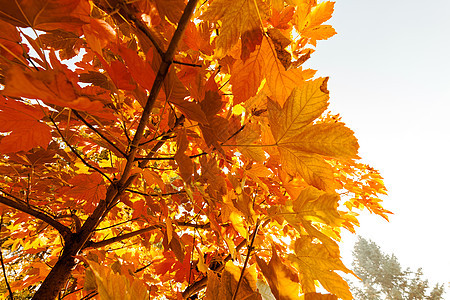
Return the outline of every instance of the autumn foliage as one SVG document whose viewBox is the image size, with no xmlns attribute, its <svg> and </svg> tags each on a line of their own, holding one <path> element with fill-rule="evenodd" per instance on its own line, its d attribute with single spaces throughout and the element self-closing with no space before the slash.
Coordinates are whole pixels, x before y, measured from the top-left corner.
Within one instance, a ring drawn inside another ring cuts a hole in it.
<svg viewBox="0 0 450 300">
<path fill-rule="evenodd" d="M 328 39 L 336 33 L 326 22 L 332 17 L 334 2 L 309 0 L 132 0 L 0 0 L 0 196 L 3 297 L 12 291 L 17 295 L 26 291 L 36 299 L 164 299 L 272 299 L 352 299 L 347 283 L 341 278 L 342 272 L 353 274 L 341 261 L 338 243 L 341 230 L 355 231 L 357 211 L 365 208 L 385 218 L 389 212 L 381 208 L 379 195 L 385 193 L 383 182 L 377 171 L 359 161 L 357 139 L 338 117 L 327 110 L 329 103 L 328 78 L 315 77 L 316 71 L 303 67 L 319 41 Z"/>
</svg>

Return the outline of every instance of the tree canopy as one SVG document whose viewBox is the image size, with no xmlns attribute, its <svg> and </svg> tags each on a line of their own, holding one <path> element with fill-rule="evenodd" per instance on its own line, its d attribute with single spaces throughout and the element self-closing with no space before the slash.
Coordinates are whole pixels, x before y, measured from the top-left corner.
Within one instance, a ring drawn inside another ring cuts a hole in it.
<svg viewBox="0 0 450 300">
<path fill-rule="evenodd" d="M 336 34 L 329 22 L 334 9 L 334 2 L 309 0 L 188 0 L 0 0 L 0 199 L 3 296 L 13 293 L 35 299 L 145 299 L 180 298 L 232 299 L 353 299 L 341 273 L 354 273 L 341 262 L 338 243 L 341 230 L 356 231 L 358 210 L 366 209 L 387 219 L 389 212 L 380 205 L 385 189 L 380 173 L 359 160 L 358 141 L 339 116 L 329 111 L 328 78 L 318 77 L 315 70 L 302 67 L 320 42 Z"/>
<path fill-rule="evenodd" d="M 417 299 L 438 300 L 443 299 L 444 289 L 443 285 L 436 284 L 430 291 L 428 280 L 423 279 L 423 273 L 421 268 L 414 272 L 409 269 L 403 269 L 394 254 L 390 255 L 383 253 L 378 245 L 361 237 L 360 236 L 355 244 L 353 254 L 354 258 L 353 265 L 353 269 L 357 276 L 362 280 L 362 284 L 356 285 L 353 289 L 353 293 L 356 299 L 363 300 L 394 299 L 402 300 L 403 299 L 410 300 Z"/>
</svg>

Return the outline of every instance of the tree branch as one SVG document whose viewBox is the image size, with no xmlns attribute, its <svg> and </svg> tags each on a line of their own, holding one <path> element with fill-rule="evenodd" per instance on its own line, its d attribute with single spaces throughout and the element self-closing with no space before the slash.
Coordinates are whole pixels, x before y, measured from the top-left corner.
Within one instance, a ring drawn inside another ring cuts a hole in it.
<svg viewBox="0 0 450 300">
<path fill-rule="evenodd" d="M 168 73 L 171 64 L 176 50 L 184 32 L 198 1 L 199 0 L 189 0 L 182 15 L 166 52 L 162 57 L 162 61 L 157 74 L 142 114 L 142 116 L 131 144 L 126 166 L 125 167 L 121 178 L 119 184 L 124 184 L 130 174 L 139 145 L 140 141 L 142 138 L 153 107 L 157 97 L 162 87 L 165 78 Z"/>
<path fill-rule="evenodd" d="M 86 161 L 66 139 L 57 125 L 52 117 L 49 116 L 49 118 L 56 129 L 61 138 L 64 142 L 71 150 L 87 167 L 92 169 L 96 171 L 106 178 L 108 181 L 112 182 L 112 180 L 103 172 L 98 168 L 92 165 Z"/>
<path fill-rule="evenodd" d="M 134 23 L 137 28 L 148 38 L 155 48 L 160 56 L 164 58 L 164 52 L 159 45 L 156 39 L 153 35 L 150 30 L 143 21 L 138 18 L 131 12 L 130 11 L 126 4 L 126 0 L 125 2 L 124 0 L 121 6 L 126 15 L 126 18 Z"/>
<path fill-rule="evenodd" d="M 137 152 L 153 107 L 155 103 L 171 64 L 178 45 L 195 8 L 198 0 L 189 0 L 179 22 L 176 30 L 172 38 L 167 51 L 162 57 L 162 61 L 157 74 L 145 106 L 139 123 L 132 141 L 130 147 L 127 158 L 127 162 L 122 173 L 121 178 L 117 181 L 113 181 L 108 178 L 111 183 L 108 187 L 105 199 L 100 201 L 95 209 L 89 217 L 85 221 L 80 231 L 72 235 L 66 244 L 62 253 L 58 260 L 33 297 L 34 300 L 54 299 L 70 276 L 71 270 L 77 264 L 75 257 L 81 249 L 85 248 L 91 242 L 88 242 L 94 231 L 108 211 L 115 205 L 124 191 L 134 178 L 131 172 Z"/>
<path fill-rule="evenodd" d="M 16 209 L 23 212 L 28 214 L 38 219 L 43 221 L 51 226 L 59 232 L 64 239 L 68 238 L 72 233 L 70 229 L 64 225 L 60 223 L 48 215 L 36 210 L 29 206 L 24 202 L 20 202 L 12 200 L 0 195 L 0 203 Z"/>
<path fill-rule="evenodd" d="M 108 239 L 98 242 L 94 242 L 90 241 L 85 244 L 82 249 L 91 248 L 98 248 L 106 246 L 110 244 L 124 240 L 144 233 L 158 229 L 164 227 L 161 225 L 153 225 L 148 227 L 128 233 L 124 234 Z"/>
<path fill-rule="evenodd" d="M 175 195 L 179 194 L 186 193 L 185 191 L 180 191 L 164 193 L 156 194 L 158 193 L 151 194 L 134 190 L 132 189 L 126 189 L 126 191 L 133 193 L 135 193 L 144 196 L 150 196 L 155 197 L 166 196 Z"/>
<path fill-rule="evenodd" d="M 110 140 L 99 131 L 92 125 L 85 120 L 77 110 L 73 109 L 72 110 L 73 112 L 77 117 L 79 119 L 88 127 L 96 133 L 104 140 L 120 153 L 123 157 L 126 157 L 126 153 L 117 146 Z"/>
</svg>

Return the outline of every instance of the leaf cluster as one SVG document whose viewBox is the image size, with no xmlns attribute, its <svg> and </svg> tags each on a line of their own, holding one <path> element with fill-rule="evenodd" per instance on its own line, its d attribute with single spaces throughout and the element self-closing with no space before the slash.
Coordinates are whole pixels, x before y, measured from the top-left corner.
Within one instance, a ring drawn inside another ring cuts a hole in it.
<svg viewBox="0 0 450 300">
<path fill-rule="evenodd" d="M 175 299 L 195 297 L 230 299 L 352 299 L 349 287 L 338 272 L 353 273 L 341 263 L 338 243 L 342 229 L 355 231 L 357 211 L 365 208 L 385 218 L 390 213 L 381 206 L 379 196 L 386 193 L 383 181 L 377 171 L 359 161 L 357 138 L 339 117 L 328 112 L 329 99 L 328 78 L 315 77 L 315 71 L 303 67 L 319 41 L 329 39 L 336 31 L 327 23 L 334 10 L 334 2 L 268 0 L 204 1 L 188 0 L 17 0 L 0 6 L 0 212 L 2 216 L 1 235 L 5 266 L 16 264 L 17 277 L 8 269 L 3 276 L 16 296 L 23 289 L 37 286 L 33 299 L 86 299 L 97 296 L 101 299 Z M 329 294 L 316 293 L 321 285 Z"/>
</svg>

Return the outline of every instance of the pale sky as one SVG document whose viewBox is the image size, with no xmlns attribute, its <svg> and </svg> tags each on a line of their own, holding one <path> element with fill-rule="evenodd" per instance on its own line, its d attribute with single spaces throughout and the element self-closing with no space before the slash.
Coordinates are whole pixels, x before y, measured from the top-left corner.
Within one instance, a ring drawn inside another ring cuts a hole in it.
<svg viewBox="0 0 450 300">
<path fill-rule="evenodd" d="M 354 130 L 360 144 L 360 155 L 364 161 L 380 171 L 390 194 L 384 200 L 384 207 L 394 212 L 389 223 L 374 215 L 364 214 L 359 218 L 361 225 L 357 233 L 377 243 L 384 252 L 395 254 L 403 267 L 423 268 L 424 276 L 434 283 L 450 283 L 450 158 L 450 0 L 423 1 L 408 0 L 336 0 L 334 16 L 328 23 L 333 25 L 338 34 L 327 41 L 319 41 L 317 49 L 306 66 L 318 70 L 318 76 L 330 76 L 328 87 L 330 91 L 332 112 L 341 114 L 345 123 Z M 351 253 L 356 237 L 345 233 L 342 254 L 348 266 L 352 260 Z M 446 284 L 446 297 L 450 297 L 450 285 Z"/>
</svg>

